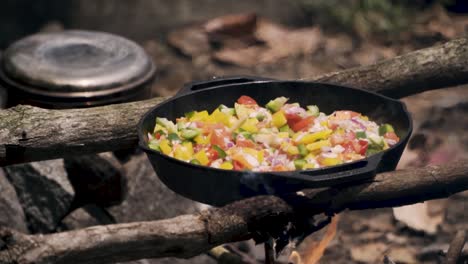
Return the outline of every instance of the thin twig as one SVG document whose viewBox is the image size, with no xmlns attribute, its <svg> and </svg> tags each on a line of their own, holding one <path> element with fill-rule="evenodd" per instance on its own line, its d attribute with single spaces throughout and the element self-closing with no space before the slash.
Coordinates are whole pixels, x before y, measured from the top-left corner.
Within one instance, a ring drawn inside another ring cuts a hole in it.
<svg viewBox="0 0 468 264">
<path fill-rule="evenodd" d="M 466 240 L 466 231 L 464 230 L 459 230 L 456 234 L 449 247 L 446 257 L 446 264 L 454 264 L 458 263 L 458 261 L 461 255 L 463 247 L 464 247 Z"/>
</svg>

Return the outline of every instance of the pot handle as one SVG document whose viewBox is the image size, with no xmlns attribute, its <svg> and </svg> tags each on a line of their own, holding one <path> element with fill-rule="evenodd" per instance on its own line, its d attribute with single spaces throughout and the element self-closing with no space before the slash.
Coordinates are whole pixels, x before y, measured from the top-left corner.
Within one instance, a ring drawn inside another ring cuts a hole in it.
<svg viewBox="0 0 468 264">
<path fill-rule="evenodd" d="M 384 153 L 382 152 L 373 155 L 364 160 L 358 161 L 348 165 L 353 165 L 353 168 L 343 171 L 338 171 L 332 167 L 328 169 L 323 169 L 331 171 L 328 173 L 322 170 L 300 171 L 293 171 L 273 173 L 279 176 L 285 176 L 290 179 L 298 180 L 304 183 L 308 187 L 316 187 L 324 185 L 330 185 L 346 183 L 348 179 L 352 181 L 369 178 L 375 175 L 377 168 L 381 161 Z"/>
<path fill-rule="evenodd" d="M 215 87 L 229 85 L 247 83 L 259 81 L 269 81 L 274 79 L 261 77 L 249 76 L 233 76 L 229 77 L 215 77 L 211 80 L 205 81 L 200 81 L 188 83 L 183 86 L 177 93 L 175 96 L 176 97 L 189 94 L 196 91 Z"/>
</svg>

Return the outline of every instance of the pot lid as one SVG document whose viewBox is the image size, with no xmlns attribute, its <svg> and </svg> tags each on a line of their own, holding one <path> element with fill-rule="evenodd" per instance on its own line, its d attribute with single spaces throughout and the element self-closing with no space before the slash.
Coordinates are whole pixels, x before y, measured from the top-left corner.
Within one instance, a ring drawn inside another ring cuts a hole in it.
<svg viewBox="0 0 468 264">
<path fill-rule="evenodd" d="M 123 89 L 130 89 L 134 86 L 128 84 L 142 82 L 154 75 L 154 66 L 150 58 L 142 48 L 132 41 L 109 33 L 75 30 L 69 30 L 56 33 L 41 33 L 27 37 L 16 42 L 7 49 L 4 54 L 2 66 L 4 77 L 22 84 L 20 89 L 26 89 L 33 92 L 50 94 L 59 93 L 67 93 L 82 96 L 93 96 L 94 92 L 100 94 L 111 92 L 117 92 Z"/>
</svg>

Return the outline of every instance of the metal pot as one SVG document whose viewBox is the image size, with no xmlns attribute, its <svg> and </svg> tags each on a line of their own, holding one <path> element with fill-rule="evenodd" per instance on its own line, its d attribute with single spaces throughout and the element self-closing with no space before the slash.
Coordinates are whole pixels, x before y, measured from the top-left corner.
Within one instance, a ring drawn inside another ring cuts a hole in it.
<svg viewBox="0 0 468 264">
<path fill-rule="evenodd" d="M 155 67 L 151 59 L 139 45 L 127 39 L 107 33 L 74 30 L 55 33 L 42 33 L 30 36 L 15 42 L 5 51 L 0 69 L 0 77 L 1 85 L 8 89 L 8 105 L 27 104 L 50 108 L 69 108 L 86 107 L 145 99 L 150 97 L 150 85 L 154 77 Z"/>
</svg>

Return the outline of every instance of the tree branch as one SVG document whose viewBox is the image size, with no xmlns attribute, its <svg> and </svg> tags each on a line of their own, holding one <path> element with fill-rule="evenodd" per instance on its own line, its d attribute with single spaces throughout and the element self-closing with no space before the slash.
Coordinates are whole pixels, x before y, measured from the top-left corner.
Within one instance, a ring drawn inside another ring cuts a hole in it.
<svg viewBox="0 0 468 264">
<path fill-rule="evenodd" d="M 139 119 L 145 112 L 167 98 L 155 98 L 150 100 L 138 102 L 83 109 L 59 110 L 47 110 L 30 106 L 19 106 L 0 111 L 0 166 L 18 163 L 66 157 L 128 148 L 136 145 L 137 141 L 136 125 Z M 380 92 L 398 98 L 423 91 L 451 86 L 468 82 L 468 38 L 461 38 L 441 45 L 413 52 L 369 66 L 359 67 L 312 78 L 314 80 L 359 87 L 376 92 Z"/>
<path fill-rule="evenodd" d="M 7 229 L 0 230 L 0 240 L 4 244 L 0 249 L 0 263 L 42 264 L 47 263 L 108 263 L 146 258 L 170 257 L 169 256 L 188 258 L 200 254 L 220 244 L 253 238 L 259 227 L 275 224 L 300 221 L 304 216 L 311 216 L 323 213 L 331 214 L 339 212 L 347 208 L 352 209 L 374 208 L 404 205 L 444 197 L 468 189 L 468 161 L 460 161 L 449 165 L 397 171 L 378 174 L 371 182 L 320 190 L 308 190 L 281 198 L 273 196 L 259 196 L 230 204 L 224 207 L 205 211 L 197 215 L 186 215 L 160 221 L 129 223 L 94 227 L 68 232 L 45 235 L 26 235 Z"/>
</svg>

